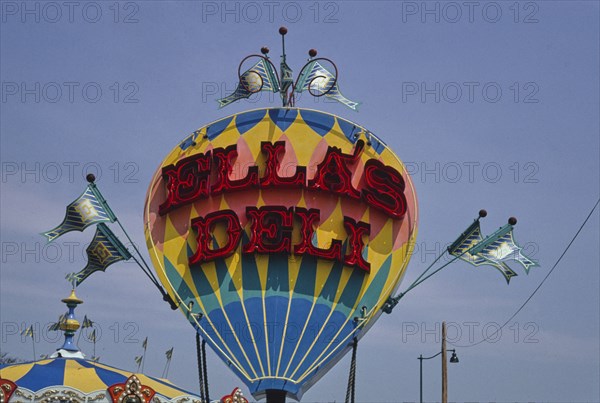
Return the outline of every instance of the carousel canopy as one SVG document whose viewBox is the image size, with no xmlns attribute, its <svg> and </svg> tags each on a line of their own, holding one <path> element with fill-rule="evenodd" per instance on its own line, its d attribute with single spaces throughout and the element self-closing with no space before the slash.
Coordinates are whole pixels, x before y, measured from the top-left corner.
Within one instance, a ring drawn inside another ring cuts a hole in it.
<svg viewBox="0 0 600 403">
<path fill-rule="evenodd" d="M 104 364 L 76 358 L 55 358 L 26 363 L 9 365 L 0 367 L 0 378 L 10 380 L 18 386 L 13 398 L 19 397 L 18 401 L 40 401 L 43 397 L 48 398 L 50 394 L 44 392 L 56 391 L 55 396 L 62 395 L 71 395 L 79 397 L 75 401 L 85 401 L 86 397 L 96 397 L 98 402 L 111 401 L 108 391 L 109 387 L 119 384 L 126 384 L 128 379 L 133 375 L 140 381 L 141 385 L 152 389 L 160 401 L 168 401 L 185 396 L 192 401 L 201 401 L 190 392 L 175 386 L 169 381 L 118 369 Z M 101 399 L 98 395 L 103 393 L 106 399 Z"/>
</svg>

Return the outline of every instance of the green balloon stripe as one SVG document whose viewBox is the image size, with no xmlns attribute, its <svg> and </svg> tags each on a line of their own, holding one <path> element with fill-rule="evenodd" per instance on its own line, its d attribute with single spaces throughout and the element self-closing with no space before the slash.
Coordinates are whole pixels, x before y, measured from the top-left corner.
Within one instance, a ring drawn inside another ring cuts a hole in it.
<svg viewBox="0 0 600 403">
<path fill-rule="evenodd" d="M 382 292 L 385 292 L 384 288 L 385 284 L 388 279 L 390 273 L 391 267 L 392 256 L 390 255 L 383 263 L 380 268 L 374 280 L 373 280 L 364 294 L 363 297 L 357 307 L 357 314 L 360 313 L 361 306 L 366 306 L 369 311 L 373 309 L 375 305 L 380 299 L 382 296 Z"/>
</svg>

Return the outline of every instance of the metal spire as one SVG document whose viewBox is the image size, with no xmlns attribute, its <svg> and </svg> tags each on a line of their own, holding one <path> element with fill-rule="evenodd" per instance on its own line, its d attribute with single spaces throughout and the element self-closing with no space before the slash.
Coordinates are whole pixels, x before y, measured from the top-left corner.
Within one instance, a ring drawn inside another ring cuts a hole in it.
<svg viewBox="0 0 600 403">
<path fill-rule="evenodd" d="M 69 297 L 62 299 L 62 302 L 66 304 L 69 310 L 64 320 L 59 325 L 60 330 L 64 331 L 65 339 L 62 347 L 52 354 L 51 358 L 63 357 L 76 358 L 85 358 L 74 341 L 74 336 L 76 332 L 80 327 L 80 324 L 75 316 L 74 311 L 77 305 L 81 304 L 84 302 L 75 295 L 75 289 L 73 289 Z"/>
</svg>

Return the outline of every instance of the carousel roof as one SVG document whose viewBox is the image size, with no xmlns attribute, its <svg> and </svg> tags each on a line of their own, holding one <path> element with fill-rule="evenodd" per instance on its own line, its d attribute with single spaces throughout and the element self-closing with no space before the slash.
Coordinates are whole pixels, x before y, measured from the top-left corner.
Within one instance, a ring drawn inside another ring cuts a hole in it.
<svg viewBox="0 0 600 403">
<path fill-rule="evenodd" d="M 190 392 L 174 385 L 167 380 L 156 378 L 119 369 L 104 364 L 77 358 L 54 358 L 25 363 L 0 366 L 0 378 L 13 381 L 22 392 L 20 398 L 28 398 L 24 395 L 35 395 L 39 398 L 45 389 L 61 386 L 78 391 L 83 395 L 98 394 L 93 392 L 106 392 L 110 386 L 126 383 L 133 374 L 140 381 L 142 385 L 150 388 L 167 400 L 185 396 L 193 400 L 201 400 Z"/>
</svg>

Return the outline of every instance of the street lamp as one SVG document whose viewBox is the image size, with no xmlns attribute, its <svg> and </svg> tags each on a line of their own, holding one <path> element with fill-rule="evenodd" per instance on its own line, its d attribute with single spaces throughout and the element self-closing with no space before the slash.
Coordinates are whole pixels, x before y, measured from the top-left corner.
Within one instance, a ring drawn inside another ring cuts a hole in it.
<svg viewBox="0 0 600 403">
<path fill-rule="evenodd" d="M 445 321 L 442 324 L 442 347 L 441 351 L 434 355 L 429 357 L 425 357 L 421 354 L 418 358 L 420 362 L 420 402 L 423 403 L 423 360 L 427 360 L 432 359 L 442 354 L 442 403 L 447 403 L 447 380 L 446 357 L 446 352 L 451 350 L 452 354 L 450 359 L 450 363 L 458 363 L 459 361 L 457 354 L 455 349 L 446 350 L 446 330 Z"/>
</svg>

